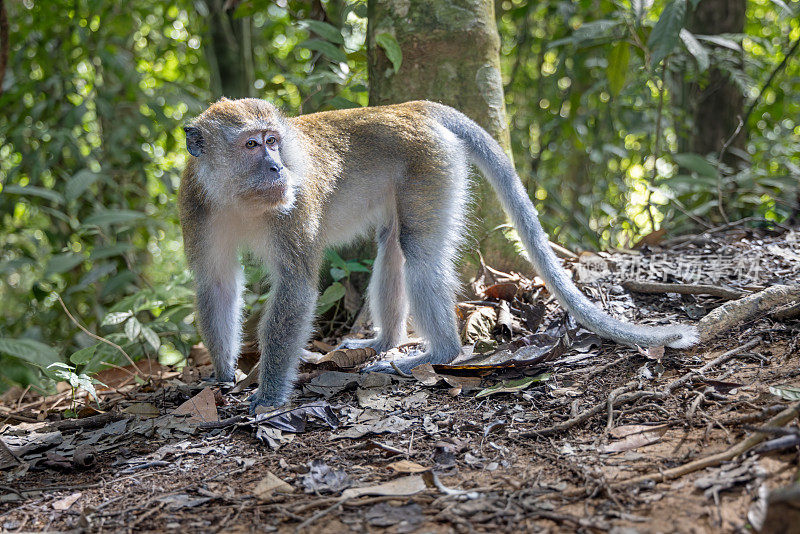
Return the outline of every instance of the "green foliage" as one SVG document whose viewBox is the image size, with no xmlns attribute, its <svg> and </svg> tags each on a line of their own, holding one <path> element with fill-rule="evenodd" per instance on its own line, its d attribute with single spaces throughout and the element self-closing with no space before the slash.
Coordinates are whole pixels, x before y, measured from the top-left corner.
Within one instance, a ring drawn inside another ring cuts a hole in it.
<svg viewBox="0 0 800 534">
<path fill-rule="evenodd" d="M 673 233 L 689 231 L 701 221 L 710 226 L 722 223 L 721 210 L 732 220 L 755 215 L 782 222 L 796 210 L 800 167 L 800 58 L 793 56 L 755 105 L 743 129 L 747 133 L 744 151 L 732 147 L 737 164 L 719 163 L 719 153 L 693 154 L 693 117 L 696 94 L 708 85 L 713 70 L 740 87 L 748 105 L 800 35 L 800 22 L 769 0 L 749 1 L 744 34 L 705 35 L 693 32 L 690 22 L 697 2 L 683 0 L 615 2 L 553 1 L 531 3 L 505 1 L 498 4 L 498 18 L 507 83 L 505 88 L 515 162 L 523 178 L 529 177 L 529 193 L 538 202 L 544 226 L 559 240 L 575 248 L 599 248 L 610 245 L 626 245 L 664 225 Z"/>
</svg>

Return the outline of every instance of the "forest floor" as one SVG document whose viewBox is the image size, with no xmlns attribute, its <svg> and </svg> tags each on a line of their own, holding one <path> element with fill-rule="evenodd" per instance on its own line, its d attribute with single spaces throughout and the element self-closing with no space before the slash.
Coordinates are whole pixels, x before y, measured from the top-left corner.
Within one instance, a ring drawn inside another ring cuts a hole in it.
<svg viewBox="0 0 800 534">
<path fill-rule="evenodd" d="M 252 386 L 210 387 L 200 380 L 210 372 L 206 353 L 198 347 L 189 366 L 180 371 L 142 361 L 134 368 L 105 370 L 98 378 L 110 387 L 98 389 L 99 405 L 78 394 L 79 419 L 62 417 L 74 398 L 70 391 L 46 398 L 19 391 L 6 392 L 0 412 L 4 422 L 0 432 L 0 528 L 4 531 L 349 532 L 708 532 L 799 532 L 800 497 L 797 491 L 800 393 L 799 306 L 759 305 L 757 318 L 739 323 L 689 350 L 639 350 L 602 340 L 569 322 L 538 281 L 487 269 L 472 288 L 479 299 L 459 305 L 467 356 L 456 364 L 416 370 L 410 377 L 357 373 L 367 351 L 333 352 L 324 361 L 303 364 L 297 393 L 288 408 L 248 417 L 246 400 Z M 673 321 L 693 323 L 716 308 L 775 285 L 800 281 L 800 234 L 792 231 L 768 231 L 733 228 L 616 253 L 586 254 L 568 264 L 585 292 L 617 316 L 653 325 Z M 669 282 L 682 286 L 621 287 L 631 280 Z M 336 339 L 317 340 L 312 347 L 324 353 Z M 254 349 L 248 347 L 241 364 L 252 366 Z"/>
</svg>

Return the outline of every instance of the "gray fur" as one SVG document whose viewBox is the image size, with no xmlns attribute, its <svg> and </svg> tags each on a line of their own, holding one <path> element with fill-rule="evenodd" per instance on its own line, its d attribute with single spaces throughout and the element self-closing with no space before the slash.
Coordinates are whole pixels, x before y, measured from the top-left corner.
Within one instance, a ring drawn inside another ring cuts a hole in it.
<svg viewBox="0 0 800 534">
<path fill-rule="evenodd" d="M 548 239 L 538 219 L 538 215 L 511 163 L 497 142 L 483 129 L 460 112 L 446 106 L 435 106 L 434 116 L 446 127 L 467 144 L 470 157 L 494 187 L 505 209 L 519 233 L 537 272 L 557 299 L 582 325 L 602 336 L 625 344 L 645 346 L 666 346 L 678 348 L 685 348 L 698 342 L 698 333 L 695 327 L 687 325 L 673 325 L 656 327 L 635 325 L 617 320 L 604 312 L 592 303 L 572 282 L 557 260 L 548 243 Z"/>
</svg>

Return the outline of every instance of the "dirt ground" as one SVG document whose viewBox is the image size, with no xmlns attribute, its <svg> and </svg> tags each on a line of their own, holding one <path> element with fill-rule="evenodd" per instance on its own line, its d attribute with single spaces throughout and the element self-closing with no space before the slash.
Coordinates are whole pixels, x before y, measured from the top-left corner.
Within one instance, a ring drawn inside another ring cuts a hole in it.
<svg viewBox="0 0 800 534">
<path fill-rule="evenodd" d="M 298 391 L 289 408 L 247 416 L 248 388 L 211 385 L 200 380 L 209 373 L 206 355 L 198 349 L 192 365 L 180 371 L 140 362 L 140 378 L 133 380 L 132 369 L 104 371 L 99 405 L 87 402 L 78 419 L 62 419 L 72 399 L 69 392 L 46 398 L 15 390 L 4 395 L 0 433 L 0 527 L 4 531 L 353 532 L 747 532 L 800 532 L 800 496 L 792 489 L 798 478 L 800 374 L 800 315 L 796 306 L 760 305 L 756 315 L 687 350 L 641 350 L 603 341 L 569 323 L 536 280 L 489 271 L 473 287 L 479 297 L 458 307 L 470 361 L 420 371 L 409 377 L 359 373 L 351 360 L 364 355 L 347 353 L 302 366 Z M 793 285 L 800 279 L 800 235 L 795 232 L 732 228 L 623 252 L 584 256 L 570 264 L 584 292 L 618 317 L 654 324 L 675 321 L 694 323 L 714 309 L 776 285 Z M 672 287 L 649 294 L 623 289 L 630 280 L 675 283 L 690 289 L 682 296 Z M 331 338 L 312 346 L 324 353 Z"/>
</svg>

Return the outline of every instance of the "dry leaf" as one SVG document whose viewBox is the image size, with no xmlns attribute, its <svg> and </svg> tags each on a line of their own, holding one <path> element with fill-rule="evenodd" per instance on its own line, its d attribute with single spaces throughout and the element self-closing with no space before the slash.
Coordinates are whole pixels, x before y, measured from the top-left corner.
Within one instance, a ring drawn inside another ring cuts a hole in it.
<svg viewBox="0 0 800 534">
<path fill-rule="evenodd" d="M 189 421 L 204 422 L 219 421 L 214 394 L 212 388 L 206 387 L 199 393 L 182 404 L 172 412 L 175 415 L 183 415 L 190 414 Z"/>
<path fill-rule="evenodd" d="M 406 460 L 401 460 L 388 464 L 386 467 L 400 473 L 418 473 L 426 471 L 430 469 L 414 462 Z"/>
<path fill-rule="evenodd" d="M 639 425 L 625 425 L 611 429 L 610 433 L 613 437 L 622 438 L 601 448 L 599 452 L 606 453 L 611 453 L 627 451 L 658 442 L 666 433 L 668 426 L 666 425 L 655 426 Z"/>
<path fill-rule="evenodd" d="M 426 489 L 426 484 L 422 477 L 418 475 L 409 475 L 411 476 L 402 477 L 389 482 L 368 487 L 352 488 L 345 490 L 342 494 L 342 499 L 350 499 L 366 495 L 381 496 L 406 496 L 418 493 Z"/>
<path fill-rule="evenodd" d="M 411 370 L 411 374 L 420 382 L 427 386 L 432 386 L 437 384 L 443 377 L 437 374 L 430 363 L 426 363 L 416 367 Z"/>
<path fill-rule="evenodd" d="M 59 511 L 63 511 L 67 510 L 82 496 L 82 492 L 77 492 L 68 496 L 55 501 L 52 504 L 53 509 Z"/>
<path fill-rule="evenodd" d="M 518 291 L 518 284 L 511 282 L 505 282 L 503 283 L 499 283 L 486 287 L 483 291 L 483 293 L 487 298 L 510 301 L 514 299 Z"/>
<path fill-rule="evenodd" d="M 266 476 L 257 483 L 253 491 L 253 495 L 259 499 L 264 500 L 269 500 L 274 492 L 291 493 L 295 490 L 291 485 L 281 479 L 270 471 L 267 471 Z"/>
<path fill-rule="evenodd" d="M 122 409 L 122 412 L 133 415 L 148 418 L 158 417 L 160 413 L 157 407 L 151 403 L 134 403 Z"/>
<path fill-rule="evenodd" d="M 338 349 L 327 353 L 316 361 L 316 365 L 332 369 L 330 370 L 341 369 L 350 369 L 362 364 L 376 356 L 377 352 L 372 348 Z"/>
</svg>

